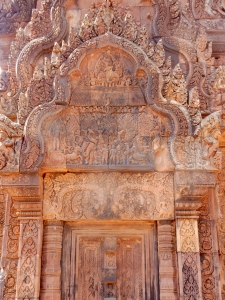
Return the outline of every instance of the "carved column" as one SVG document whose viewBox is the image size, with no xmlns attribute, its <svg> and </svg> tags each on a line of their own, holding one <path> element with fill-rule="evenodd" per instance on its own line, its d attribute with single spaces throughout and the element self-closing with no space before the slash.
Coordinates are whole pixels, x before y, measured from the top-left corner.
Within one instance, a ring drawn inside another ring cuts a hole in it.
<svg viewBox="0 0 225 300">
<path fill-rule="evenodd" d="M 187 199 L 189 200 L 176 200 L 176 232 L 177 244 L 178 262 L 179 278 L 180 298 L 178 298 L 182 300 L 195 299 L 202 299 L 202 292 L 200 259 L 199 246 L 198 223 L 198 217 L 199 213 L 197 210 L 201 207 L 201 203 L 197 200 Z"/>
<path fill-rule="evenodd" d="M 62 243 L 63 225 L 63 221 L 45 221 L 44 226 L 43 248 L 42 257 L 42 266 L 41 291 L 41 295 L 40 300 L 61 300 L 61 259 Z"/>
<path fill-rule="evenodd" d="M 159 266 L 159 270 L 160 300 L 174 300 L 178 299 L 178 292 L 177 287 L 178 289 L 177 276 L 176 254 L 175 245 L 175 227 L 172 221 L 158 221 L 158 244 Z"/>
</svg>

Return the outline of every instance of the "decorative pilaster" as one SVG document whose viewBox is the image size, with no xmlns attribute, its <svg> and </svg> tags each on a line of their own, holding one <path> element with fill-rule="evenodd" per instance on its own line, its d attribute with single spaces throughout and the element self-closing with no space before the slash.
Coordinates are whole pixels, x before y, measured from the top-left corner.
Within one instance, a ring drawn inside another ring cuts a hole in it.
<svg viewBox="0 0 225 300">
<path fill-rule="evenodd" d="M 41 285 L 41 295 L 40 300 L 61 300 L 61 261 L 62 243 L 63 225 L 63 221 L 45 221 L 44 226 L 43 248 L 42 255 L 42 262 Z"/>
<path fill-rule="evenodd" d="M 27 198 L 26 201 L 21 201 L 19 197 L 16 199 L 20 201 L 14 203 L 14 206 L 17 211 L 17 215 L 19 216 L 20 224 L 19 250 L 18 252 L 19 256 L 17 272 L 16 300 L 30 299 L 35 300 L 39 299 L 40 289 L 40 269 L 42 242 L 43 229 L 41 212 L 42 210 L 41 202 L 36 198 Z"/>
<path fill-rule="evenodd" d="M 17 274 L 17 287 L 16 300 L 30 299 L 34 300 L 39 299 L 40 283 L 40 267 L 42 240 L 42 221 L 37 219 L 22 219 L 20 225 L 20 231 L 19 254 L 19 260 Z"/>
<path fill-rule="evenodd" d="M 159 270 L 160 300 L 178 300 L 178 293 L 177 270 L 176 261 L 175 238 L 175 227 L 172 221 L 158 221 L 158 244 L 159 266 Z"/>
<path fill-rule="evenodd" d="M 42 244 L 42 207 L 40 199 L 40 189 L 41 183 L 40 176 L 36 174 L 2 174 L 0 177 L 0 185 L 5 205 L 5 217 L 2 243 L 1 268 L 1 290 L 0 299 L 8 300 L 9 299 L 39 299 L 40 281 L 40 256 Z"/>
<path fill-rule="evenodd" d="M 13 206 L 13 201 L 9 194 L 5 193 L 3 195 L 5 203 L 4 208 L 5 219 L 4 217 L 4 225 L 2 242 L 1 265 L 1 278 L 2 276 L 1 285 L 1 290 L 0 299 L 15 299 L 17 276 L 18 253 L 19 235 L 19 222 L 17 214 L 15 209 Z"/>
<path fill-rule="evenodd" d="M 189 200 L 180 200 L 176 201 L 176 232 L 177 244 L 178 262 L 179 276 L 180 300 L 187 300 L 194 299 L 198 300 L 202 299 L 202 292 L 200 258 L 199 247 L 198 224 L 198 217 L 199 213 L 198 210 L 201 206 L 201 203 L 197 200 Z"/>
</svg>

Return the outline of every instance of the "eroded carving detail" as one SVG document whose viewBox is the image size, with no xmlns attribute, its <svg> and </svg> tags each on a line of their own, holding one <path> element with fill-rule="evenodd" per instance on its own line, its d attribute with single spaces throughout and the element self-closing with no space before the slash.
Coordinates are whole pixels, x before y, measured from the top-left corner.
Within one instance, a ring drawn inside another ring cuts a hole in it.
<svg viewBox="0 0 225 300">
<path fill-rule="evenodd" d="M 72 174 L 56 176 L 50 174 L 45 177 L 45 191 L 44 218 L 55 218 L 64 220 L 77 219 L 152 219 L 158 218 L 162 219 L 172 217 L 173 213 L 172 192 L 172 177 L 166 173 L 161 175 L 156 173 L 141 175 L 130 175 L 127 173 L 94 174 L 82 174 L 78 175 Z M 162 189 L 160 194 L 158 190 L 159 186 Z"/>
</svg>

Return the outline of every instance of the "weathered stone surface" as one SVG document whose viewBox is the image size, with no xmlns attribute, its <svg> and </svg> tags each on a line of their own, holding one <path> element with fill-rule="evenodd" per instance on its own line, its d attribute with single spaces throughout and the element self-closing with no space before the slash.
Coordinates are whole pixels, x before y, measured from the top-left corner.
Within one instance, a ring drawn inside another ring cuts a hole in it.
<svg viewBox="0 0 225 300">
<path fill-rule="evenodd" d="M 168 173 L 153 173 L 138 173 L 134 174 L 126 173 L 88 173 L 57 175 L 46 174 L 44 182 L 44 191 L 43 214 L 44 219 L 72 220 L 83 219 L 105 219 L 144 220 L 169 219 L 174 217 L 173 184 L 173 177 Z"/>
<path fill-rule="evenodd" d="M 0 5 L 0 249 L 0 299 L 7 300 L 88 300 L 178 300 L 225 300 L 225 220 L 224 200 L 225 192 L 225 122 L 224 106 L 225 100 L 225 5 L 223 0 L 175 0 L 171 1 L 131 0 L 106 0 L 94 3 L 90 0 L 34 1 L 3 1 Z"/>
</svg>

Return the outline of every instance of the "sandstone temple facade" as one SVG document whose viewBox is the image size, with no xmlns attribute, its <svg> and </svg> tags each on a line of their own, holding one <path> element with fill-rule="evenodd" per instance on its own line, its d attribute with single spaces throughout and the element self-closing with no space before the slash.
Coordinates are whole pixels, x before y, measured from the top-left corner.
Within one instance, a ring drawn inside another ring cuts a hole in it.
<svg viewBox="0 0 225 300">
<path fill-rule="evenodd" d="M 67 0 L 0 0 L 0 269 L 0 299 L 8 300 L 225 300 L 225 0 Z"/>
</svg>

